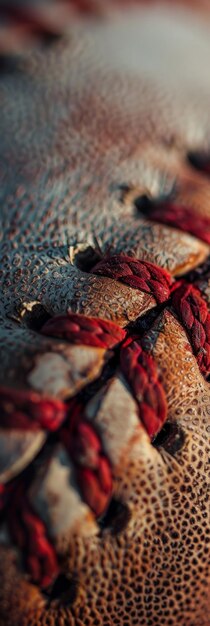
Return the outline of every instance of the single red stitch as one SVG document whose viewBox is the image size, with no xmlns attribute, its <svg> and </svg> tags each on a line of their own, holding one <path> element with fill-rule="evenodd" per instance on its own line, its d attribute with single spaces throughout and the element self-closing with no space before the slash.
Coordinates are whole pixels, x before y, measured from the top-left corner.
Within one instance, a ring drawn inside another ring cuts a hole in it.
<svg viewBox="0 0 210 626">
<path fill-rule="evenodd" d="M 172 290 L 172 304 L 181 322 L 185 327 L 200 369 L 204 376 L 208 376 L 210 372 L 210 316 L 207 304 L 198 288 L 183 281 L 179 281 L 177 288 Z"/>
<path fill-rule="evenodd" d="M 48 538 L 45 525 L 34 511 L 29 503 L 25 494 L 25 486 L 24 481 L 20 481 L 15 490 L 9 504 L 8 517 L 8 523 L 9 531 L 14 542 L 22 552 L 25 559 L 25 565 L 31 577 L 32 581 L 44 589 L 50 585 L 59 573 L 59 568 L 55 550 Z"/>
<path fill-rule="evenodd" d="M 6 387 L 0 386 L 0 426 L 3 428 L 11 428 L 37 431 L 35 430 L 45 429 L 53 432 L 59 428 L 66 416 L 66 408 L 64 403 L 60 400 L 48 397 L 43 397 L 34 392 L 26 390 L 22 391 Z"/>
<path fill-rule="evenodd" d="M 115 323 L 97 318 L 90 318 L 81 314 L 74 314 L 69 312 L 68 315 L 56 316 L 45 323 L 40 331 L 46 335 L 62 338 L 70 341 L 70 343 L 78 345 L 86 345 L 94 347 L 107 348 L 113 348 L 118 343 L 122 341 L 126 336 L 126 332 Z"/>
<path fill-rule="evenodd" d="M 55 551 L 48 539 L 45 526 L 41 520 L 32 509 L 27 501 L 25 493 L 25 482 L 22 475 L 5 485 L 0 484 L 0 511 L 3 517 L 6 513 L 9 531 L 12 539 L 22 552 L 24 556 L 26 569 L 30 574 L 32 581 L 37 583 L 43 589 L 49 585 L 58 573 L 58 566 Z M 67 413 L 67 407 L 59 400 L 46 397 L 42 397 L 38 394 L 27 390 L 21 391 L 5 387 L 0 387 L 0 424 L 3 429 L 25 429 L 35 431 L 42 429 L 53 431 L 57 430 L 63 422 Z"/>
<path fill-rule="evenodd" d="M 91 273 L 109 277 L 131 286 L 132 287 L 153 295 L 157 302 L 161 303 L 167 300 L 170 294 L 170 287 L 173 280 L 170 274 L 164 269 L 159 267 L 152 263 L 136 259 L 119 253 L 118 255 L 106 256 L 103 260 L 99 262 L 91 269 Z"/>
<path fill-rule="evenodd" d="M 189 207 L 177 205 L 169 202 L 159 203 L 154 202 L 149 204 L 145 209 L 140 207 L 140 209 L 148 219 L 169 225 L 181 230 L 189 233 L 209 244 L 210 244 L 210 217 L 195 214 Z"/>
<path fill-rule="evenodd" d="M 158 433 L 166 419 L 167 415 L 167 402 L 164 390 L 160 378 L 157 366 L 152 356 L 143 350 L 140 343 L 131 339 L 130 345 L 127 341 L 126 345 L 122 347 L 121 351 L 120 360 L 121 369 L 133 392 L 139 408 L 139 416 L 149 435 L 152 439 Z"/>
<path fill-rule="evenodd" d="M 101 441 L 92 424 L 85 418 L 84 407 L 75 400 L 69 404 L 69 418 L 61 430 L 60 437 L 63 444 L 66 448 L 75 466 L 76 476 L 78 483 L 85 501 L 98 518 L 102 514 L 108 505 L 112 492 L 112 475 L 110 463 L 103 452 Z"/>
<path fill-rule="evenodd" d="M 97 476 L 93 471 L 87 468 L 78 468 L 77 473 L 77 478 L 78 484 L 82 492 L 84 499 L 88 505 L 90 507 L 97 517 L 99 517 L 103 514 L 107 507 L 110 499 L 110 493 L 106 493 L 102 488 Z"/>
</svg>

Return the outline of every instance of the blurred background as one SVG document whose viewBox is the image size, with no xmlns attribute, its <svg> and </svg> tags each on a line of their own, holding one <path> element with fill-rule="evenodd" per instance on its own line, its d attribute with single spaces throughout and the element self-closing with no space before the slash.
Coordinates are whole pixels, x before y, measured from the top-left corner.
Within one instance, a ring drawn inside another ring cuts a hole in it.
<svg viewBox="0 0 210 626">
<path fill-rule="evenodd" d="M 67 33 L 75 20 L 90 17 L 98 18 L 114 16 L 115 13 L 123 12 L 123 9 L 130 10 L 136 5 L 155 6 L 160 5 L 177 6 L 181 5 L 196 8 L 200 11 L 210 11 L 210 0 L 162 0 L 161 2 L 158 0 L 0 0 L 0 55 L 3 56 L 21 53 L 26 49 L 39 45 L 51 43 L 56 39 Z"/>
</svg>

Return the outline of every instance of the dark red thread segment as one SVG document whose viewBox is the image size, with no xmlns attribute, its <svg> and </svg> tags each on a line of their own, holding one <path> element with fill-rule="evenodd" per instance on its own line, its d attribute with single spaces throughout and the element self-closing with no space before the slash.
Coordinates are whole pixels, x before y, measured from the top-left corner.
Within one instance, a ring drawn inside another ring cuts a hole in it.
<svg viewBox="0 0 210 626">
<path fill-rule="evenodd" d="M 47 531 L 43 522 L 33 510 L 27 499 L 25 480 L 20 476 L 5 485 L 0 485 L 0 511 L 7 519 L 10 535 L 15 544 L 20 549 L 24 559 L 25 566 L 31 577 L 32 582 L 37 583 L 42 588 L 48 587 L 57 575 L 59 570 L 55 551 L 52 544 L 47 535 Z M 21 391 L 0 386 L 0 427 L 5 429 L 17 429 L 35 431 L 42 429 L 52 432 L 60 428 L 67 414 L 67 407 L 59 400 L 48 397 L 42 397 L 38 394 L 27 390 Z"/>
<path fill-rule="evenodd" d="M 198 288 L 184 282 L 178 284 L 172 292 L 172 303 L 175 311 L 186 330 L 200 369 L 204 376 L 208 376 L 210 372 L 210 315 L 208 311 L 208 307 Z"/>
<path fill-rule="evenodd" d="M 75 400 L 70 403 L 70 409 L 69 418 L 65 424 L 61 431 L 61 440 L 75 466 L 77 481 L 85 501 L 97 517 L 101 515 L 108 505 L 112 492 L 112 474 L 110 464 L 104 453 L 100 439 L 93 426 L 86 420 L 84 412 L 84 407 Z"/>
<path fill-rule="evenodd" d="M 172 283 L 172 276 L 164 269 L 159 267 L 152 263 L 140 260 L 121 254 L 118 255 L 108 256 L 98 263 L 91 269 L 91 273 L 112 278 L 141 291 L 151 294 L 155 298 L 158 303 L 162 303 L 168 299 L 170 294 L 170 287 Z"/>
<path fill-rule="evenodd" d="M 35 512 L 26 498 L 24 481 L 20 481 L 16 486 L 13 492 L 9 505 L 7 514 L 8 516 L 8 524 L 10 533 L 13 540 L 20 550 L 25 561 L 25 566 L 30 575 L 33 582 L 39 584 L 42 589 L 47 588 L 57 576 L 59 572 L 59 567 L 55 550 L 47 535 L 47 531 L 45 525 Z"/>
<path fill-rule="evenodd" d="M 147 218 L 157 222 L 163 223 L 167 225 L 172 226 L 183 231 L 191 234 L 205 242 L 210 244 L 210 217 L 200 215 L 193 212 L 191 208 L 177 205 L 172 203 L 151 203 L 145 208 L 141 208 L 141 204 L 139 204 L 141 210 Z M 136 201 L 137 207 L 138 205 L 138 201 Z"/>
<path fill-rule="evenodd" d="M 27 488 L 23 475 L 4 485 L 0 484 L 0 514 L 6 515 L 9 531 L 14 544 L 19 548 L 23 557 L 25 567 L 30 575 L 32 582 L 37 584 L 44 589 L 51 585 L 59 572 L 59 568 L 55 550 L 47 532 L 45 524 L 34 510 L 28 500 Z M 79 488 L 85 501 L 98 518 L 108 506 L 112 492 L 112 473 L 110 464 L 104 453 L 100 439 L 92 425 L 87 421 L 84 415 L 84 408 L 75 400 L 70 402 L 69 406 L 65 405 L 65 418 L 68 412 L 69 417 L 59 431 L 59 437 L 66 449 L 74 465 Z M 12 419 L 9 428 L 17 427 L 15 420 L 18 415 L 13 403 Z M 18 392 L 18 404 L 22 399 L 21 408 L 26 407 L 22 400 L 26 401 L 25 392 Z M 4 401 L 8 401 L 10 390 L 6 393 L 4 388 Z M 29 427 L 28 417 L 24 414 L 24 424 Z M 56 423 L 56 428 L 62 425 Z M 38 394 L 34 394 L 36 401 Z M 38 407 L 42 404 L 38 402 Z M 37 417 L 35 412 L 33 416 Z"/>
<path fill-rule="evenodd" d="M 43 334 L 68 340 L 70 343 L 78 345 L 85 345 L 107 349 L 112 348 L 118 343 L 122 341 L 126 336 L 126 332 L 115 323 L 97 318 L 90 318 L 81 314 L 74 314 L 69 312 L 68 315 L 55 316 L 46 322 L 43 326 L 41 330 Z"/>
<path fill-rule="evenodd" d="M 5 428 L 11 428 L 27 430 L 38 430 L 42 429 L 52 431 L 58 430 L 66 416 L 66 408 L 64 403 L 57 399 L 49 397 L 43 397 L 34 392 L 25 390 L 21 391 L 7 387 L 0 387 L 0 427 Z"/>
<path fill-rule="evenodd" d="M 157 365 L 152 356 L 143 350 L 139 342 L 132 339 L 130 343 L 126 342 L 125 346 L 121 349 L 120 363 L 122 371 L 131 388 L 139 408 L 139 416 L 149 435 L 152 439 L 158 433 L 166 419 L 167 415 L 167 402 L 165 393 L 161 381 Z"/>
</svg>

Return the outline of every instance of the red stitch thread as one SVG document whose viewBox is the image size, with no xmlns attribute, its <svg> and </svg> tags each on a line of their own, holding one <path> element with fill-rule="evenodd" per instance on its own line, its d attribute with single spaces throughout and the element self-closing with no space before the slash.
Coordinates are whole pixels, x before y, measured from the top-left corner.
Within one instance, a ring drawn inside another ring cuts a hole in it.
<svg viewBox="0 0 210 626">
<path fill-rule="evenodd" d="M 148 219 L 166 224 L 189 233 L 210 244 L 210 220 L 208 216 L 197 215 L 188 207 L 181 206 L 170 203 L 156 203 L 152 204 L 152 202 L 146 209 L 140 209 Z"/>
<path fill-rule="evenodd" d="M 160 378 L 157 366 L 152 356 L 143 350 L 139 342 L 131 340 L 131 342 L 126 342 L 121 351 L 120 362 L 122 372 L 130 385 L 133 392 L 139 408 L 139 416 L 149 435 L 152 439 L 158 433 L 166 419 L 167 415 L 167 402 L 164 390 Z"/>
<path fill-rule="evenodd" d="M 98 263 L 91 269 L 91 273 L 109 277 L 131 286 L 132 287 L 153 295 L 157 302 L 161 303 L 167 300 L 170 294 L 170 287 L 172 283 L 172 276 L 164 269 L 159 267 L 152 263 L 140 260 L 121 254 L 108 257 Z"/>
<path fill-rule="evenodd" d="M 47 532 L 44 523 L 36 514 L 27 500 L 25 493 L 25 486 L 23 481 L 17 485 L 13 492 L 8 509 L 8 521 L 9 531 L 14 542 L 19 548 L 24 556 L 26 569 L 30 573 L 32 581 L 44 589 L 50 585 L 59 573 L 59 568 L 55 551 L 47 536 Z"/>
<path fill-rule="evenodd" d="M 0 387 L 0 425 L 4 428 L 11 428 L 27 430 L 36 430 L 45 429 L 50 431 L 54 431 L 58 429 L 62 423 L 66 415 L 66 408 L 63 402 L 57 399 L 47 397 L 42 397 L 38 394 L 27 390 L 21 391 L 6 387 Z"/>
<path fill-rule="evenodd" d="M 61 440 L 66 448 L 75 466 L 77 480 L 83 496 L 84 500 L 93 511 L 97 517 L 103 513 L 107 506 L 111 496 L 112 490 L 112 476 L 110 464 L 103 452 L 101 441 L 92 424 L 87 421 L 84 415 L 84 407 L 76 401 L 70 402 L 70 408 L 69 419 L 65 424 L 61 431 Z"/>
<path fill-rule="evenodd" d="M 27 499 L 24 479 L 17 479 L 6 485 L 0 485 L 0 512 L 4 514 L 6 509 L 9 530 L 12 539 L 22 552 L 25 559 L 25 566 L 31 577 L 32 581 L 44 589 L 50 585 L 58 574 L 59 570 L 55 551 L 47 536 L 45 525 L 32 508 Z M 96 516 L 100 516 L 108 505 L 112 491 L 112 478 L 110 465 L 103 452 L 101 442 L 93 427 L 84 417 L 84 409 L 75 400 L 68 405 L 72 409 L 68 420 L 60 431 L 60 438 L 74 462 L 78 484 L 85 500 Z M 68 407 L 59 401 L 50 399 L 42 399 L 37 393 L 12 390 L 8 388 L 1 388 L 1 406 L 2 426 L 9 428 L 38 428 L 47 426 L 51 431 L 60 427 L 67 413 Z"/>
<path fill-rule="evenodd" d="M 55 551 L 47 537 L 45 526 L 29 505 L 25 493 L 25 481 L 21 477 L 5 485 L 0 485 L 0 511 L 7 516 L 9 531 L 14 542 L 21 550 L 24 555 L 26 567 L 31 576 L 32 580 L 44 588 L 48 586 L 58 573 L 58 566 Z M 55 431 L 60 427 L 66 416 L 66 406 L 59 400 L 46 397 L 42 397 L 38 394 L 27 390 L 20 391 L 0 386 L 0 426 L 6 429 L 20 429 L 36 431 L 40 429 L 46 429 L 50 431 Z"/>
<path fill-rule="evenodd" d="M 210 316 L 207 305 L 198 288 L 190 284 L 179 282 L 178 284 L 172 292 L 172 304 L 181 322 L 185 327 L 200 369 L 204 376 L 208 376 L 210 372 Z"/>
<path fill-rule="evenodd" d="M 78 314 L 74 314 L 69 312 L 68 315 L 57 316 L 47 321 L 43 326 L 41 330 L 43 334 L 56 337 L 60 337 L 69 341 L 73 344 L 90 346 L 104 348 L 113 348 L 118 343 L 122 341 L 126 336 L 126 332 L 115 323 L 97 318 L 90 318 L 84 315 Z"/>
<path fill-rule="evenodd" d="M 77 400 L 71 401 L 68 407 L 61 402 L 50 398 L 43 398 L 34 392 L 12 390 L 1 386 L 0 391 L 1 425 L 5 428 L 23 428 L 56 430 L 62 426 L 58 436 L 65 446 L 74 464 L 78 483 L 84 499 L 97 517 L 103 514 L 109 503 L 112 492 L 112 476 L 110 464 L 103 451 L 101 441 L 92 424 L 86 419 L 84 408 Z M 45 526 L 33 510 L 27 499 L 24 481 L 17 479 L 15 489 L 11 491 L 11 485 L 0 485 L 0 512 L 7 507 L 9 530 L 14 541 L 25 555 L 26 566 L 31 575 L 32 580 L 45 589 L 52 582 L 59 572 L 55 551 L 48 538 Z M 167 418 L 167 403 L 157 366 L 152 356 L 143 350 L 138 340 L 128 338 L 121 349 L 120 357 L 121 369 L 130 386 L 138 403 L 140 419 L 152 439 L 158 432 Z M 202 372 L 208 374 L 210 362 L 210 317 L 206 304 L 197 288 L 182 282 L 174 284 L 171 290 L 173 306 L 189 335 Z M 125 339 L 127 333 L 114 323 L 70 313 L 64 316 L 57 316 L 46 323 L 42 329 L 43 334 L 65 338 L 74 344 L 81 344 L 107 348 L 111 348 Z M 169 298 L 172 279 L 168 273 L 152 264 L 139 261 L 123 255 L 116 255 L 97 264 L 92 271 L 99 274 L 106 275 L 153 294 L 158 302 L 163 302 Z M 69 417 L 63 425 L 68 412 Z"/>
</svg>

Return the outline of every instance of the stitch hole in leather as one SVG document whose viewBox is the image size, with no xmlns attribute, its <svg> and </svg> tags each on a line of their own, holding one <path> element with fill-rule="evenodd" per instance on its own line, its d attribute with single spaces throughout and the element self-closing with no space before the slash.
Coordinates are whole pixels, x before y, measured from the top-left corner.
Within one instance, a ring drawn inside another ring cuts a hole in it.
<svg viewBox="0 0 210 626">
<path fill-rule="evenodd" d="M 127 527 L 131 518 L 131 512 L 127 504 L 119 501 L 113 497 L 105 514 L 105 515 L 101 517 L 98 521 L 98 523 L 102 533 L 107 529 L 111 532 L 112 535 L 116 536 L 122 533 Z"/>
<path fill-rule="evenodd" d="M 187 154 L 187 160 L 190 165 L 195 169 L 203 173 L 204 174 L 210 175 L 210 153 L 206 153 L 205 151 L 189 151 Z"/>
<path fill-rule="evenodd" d="M 165 224 L 171 227 L 175 228 L 192 235 L 204 242 L 210 244 L 210 220 L 209 216 L 199 216 L 194 213 L 191 207 L 182 205 L 172 196 L 150 200 L 149 198 L 145 201 L 145 197 L 140 195 L 139 197 L 133 199 L 134 205 L 139 213 L 143 215 L 148 219 L 156 222 Z"/>
<path fill-rule="evenodd" d="M 71 264 L 76 266 L 80 270 L 88 273 L 102 258 L 102 254 L 99 247 L 95 247 L 87 242 L 79 243 L 75 245 L 70 246 L 69 251 L 69 255 Z"/>
<path fill-rule="evenodd" d="M 121 204 L 127 207 L 131 207 L 136 209 L 137 215 L 141 212 L 141 204 L 142 206 L 142 210 L 148 211 L 152 206 L 156 198 L 144 185 L 140 186 L 134 186 L 126 184 L 122 184 L 117 186 L 118 192 L 118 198 Z M 139 202 L 139 206 L 136 206 L 136 201 Z"/>
<path fill-rule="evenodd" d="M 40 331 L 42 327 L 45 323 L 51 319 L 51 316 L 42 304 L 37 301 L 32 302 L 24 303 L 19 310 L 18 313 L 21 320 L 29 329 L 36 331 Z"/>
<path fill-rule="evenodd" d="M 167 179 L 163 174 L 162 179 L 158 189 L 151 190 L 144 185 L 133 186 L 126 184 L 121 184 L 118 188 L 120 191 L 120 202 L 125 205 L 132 204 L 137 211 L 137 214 L 142 212 L 143 214 L 150 210 L 155 206 L 161 203 L 170 202 L 174 201 L 175 199 L 178 187 L 177 180 L 175 179 Z"/>
<path fill-rule="evenodd" d="M 53 45 L 59 42 L 64 39 L 64 37 L 62 33 L 56 32 L 48 32 L 46 31 L 42 36 L 42 44 L 46 47 Z"/>
<path fill-rule="evenodd" d="M 164 206 L 168 203 L 175 203 L 175 196 L 177 189 L 177 185 L 178 184 L 174 183 L 170 190 L 157 196 L 153 196 L 148 193 L 144 193 L 137 195 L 133 200 L 133 204 L 136 210 L 137 210 L 137 214 L 142 213 L 145 218 L 153 219 L 153 215 L 152 214 L 154 210 L 159 208 L 159 206 Z M 154 216 L 154 221 L 156 219 Z"/>
<path fill-rule="evenodd" d="M 200 265 L 197 266 L 197 267 L 183 275 L 183 279 L 184 279 L 189 283 L 193 283 L 198 280 L 201 279 L 203 280 L 208 279 L 210 272 L 210 256 L 208 256 L 206 260 Z"/>
<path fill-rule="evenodd" d="M 31 7 L 27 7 L 27 2 L 25 6 L 22 6 L 21 3 L 13 2 L 10 3 L 3 1 L 0 8 L 1 10 L 1 19 L 2 19 L 15 24 L 18 28 L 19 25 L 22 29 L 24 29 L 22 37 L 24 38 L 24 30 L 29 36 L 36 37 L 38 41 L 45 43 L 52 42 L 60 36 L 62 35 L 62 30 L 61 33 L 57 26 L 52 25 L 50 21 L 43 20 L 42 15 L 38 16 L 33 10 L 33 6 Z"/>
<path fill-rule="evenodd" d="M 121 346 L 118 346 L 110 351 L 110 357 L 107 362 L 104 366 L 101 372 L 99 377 L 92 382 L 87 385 L 78 393 L 76 397 L 77 397 L 78 401 L 85 405 L 102 389 L 106 386 L 108 387 L 110 382 L 117 372 L 119 365 L 119 358 Z"/>
<path fill-rule="evenodd" d="M 65 574 L 61 573 L 58 576 L 50 589 L 42 594 L 46 597 L 48 606 L 49 608 L 52 604 L 54 608 L 60 606 L 65 606 L 72 605 L 75 601 L 78 595 L 79 584 L 77 580 L 72 578 L 67 577 Z"/>
<path fill-rule="evenodd" d="M 155 202 L 155 200 L 151 197 L 145 194 L 144 194 L 137 196 L 134 200 L 134 206 L 137 210 L 138 213 L 141 212 L 145 215 L 150 210 L 151 210 Z"/>
<path fill-rule="evenodd" d="M 170 299 L 160 304 L 156 305 L 155 307 L 148 311 L 143 315 L 139 317 L 134 321 L 130 322 L 126 327 L 127 331 L 131 337 L 134 335 L 138 334 L 138 338 L 141 339 L 145 333 L 147 333 L 151 328 L 153 324 L 160 315 L 165 308 L 169 305 Z"/>
<path fill-rule="evenodd" d="M 177 452 L 182 448 L 185 442 L 185 435 L 182 429 L 177 423 L 173 422 L 167 421 L 164 425 L 161 430 L 152 442 L 155 448 L 162 447 L 173 456 Z"/>
</svg>

